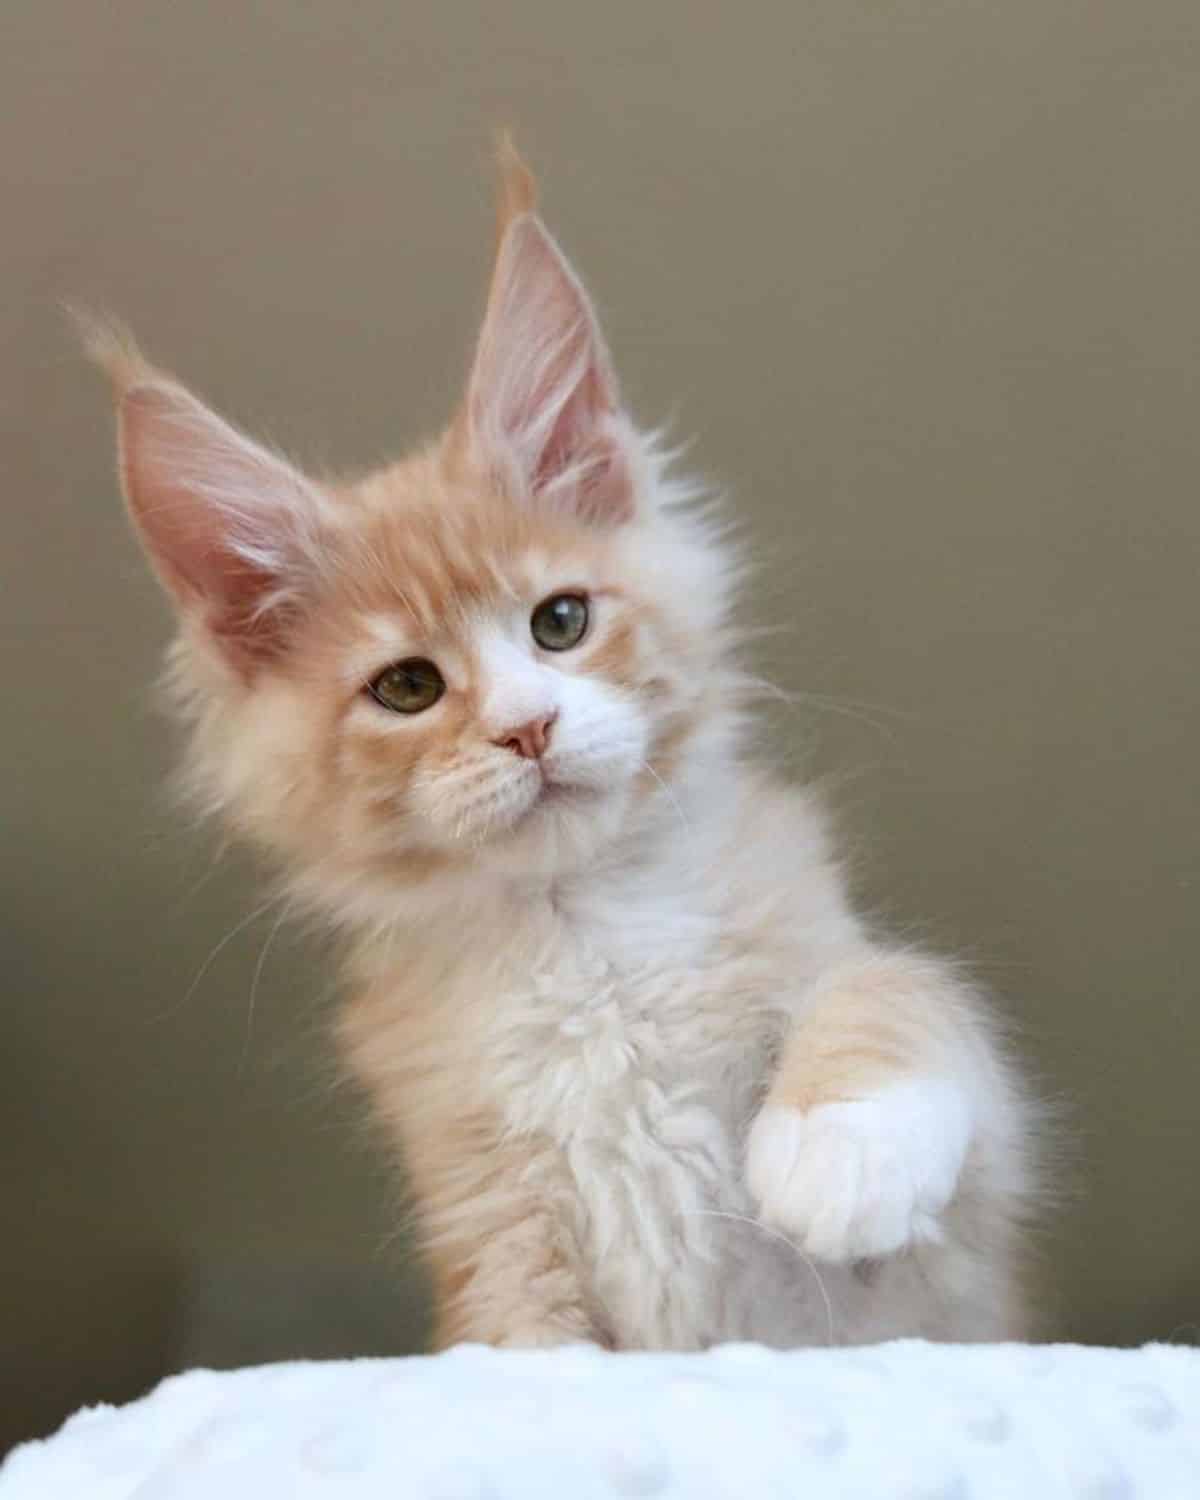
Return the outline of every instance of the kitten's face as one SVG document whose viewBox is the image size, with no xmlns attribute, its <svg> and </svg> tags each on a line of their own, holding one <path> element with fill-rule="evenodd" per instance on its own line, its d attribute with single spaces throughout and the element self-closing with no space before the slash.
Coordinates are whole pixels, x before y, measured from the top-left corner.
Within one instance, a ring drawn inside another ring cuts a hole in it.
<svg viewBox="0 0 1200 1500">
<path fill-rule="evenodd" d="M 598 530 L 570 516 L 532 512 L 493 493 L 448 484 L 436 460 L 381 476 L 347 507 L 342 542 L 333 549 L 341 568 L 299 635 L 280 676 L 295 716 L 321 726 L 307 753 L 313 817 L 345 849 L 367 854 L 381 871 L 491 859 L 515 873 L 517 859 L 541 869 L 576 863 L 628 823 L 672 774 L 673 757 L 706 695 L 705 684 L 687 681 L 688 609 L 672 606 L 670 577 L 653 583 L 637 560 L 636 527 Z M 311 709 L 319 697 L 326 710 L 316 722 Z M 692 661 L 705 655 L 696 641 Z"/>
<path fill-rule="evenodd" d="M 473 867 L 542 876 L 580 867 L 641 820 L 659 815 L 695 731 L 724 712 L 723 637 L 727 582 L 724 552 L 664 494 L 658 468 L 622 411 L 606 350 L 587 296 L 533 210 L 532 179 L 513 158 L 507 162 L 498 253 L 483 327 L 463 407 L 444 436 L 428 450 L 354 485 L 318 483 L 238 432 L 110 332 L 92 341 L 119 386 L 122 478 L 134 522 L 182 620 L 175 677 L 194 727 L 191 772 L 207 801 L 252 837 L 287 853 L 300 879 L 348 912 L 386 912 L 395 892 Z"/>
</svg>

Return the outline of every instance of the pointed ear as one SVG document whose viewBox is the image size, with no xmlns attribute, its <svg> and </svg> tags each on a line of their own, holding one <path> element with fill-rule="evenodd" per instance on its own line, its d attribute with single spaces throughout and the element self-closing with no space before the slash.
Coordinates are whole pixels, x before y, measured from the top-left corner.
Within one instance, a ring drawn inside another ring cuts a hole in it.
<svg viewBox="0 0 1200 1500">
<path fill-rule="evenodd" d="M 184 616 L 199 619 L 243 677 L 284 651 L 288 632 L 319 562 L 318 530 L 325 499 L 317 487 L 281 458 L 237 431 L 171 378 L 149 365 L 124 333 L 93 325 L 85 331 L 89 352 L 112 376 L 118 403 L 120 477 L 133 521 L 157 572 Z"/>
<path fill-rule="evenodd" d="M 497 253 L 486 314 L 468 387 L 465 411 L 466 439 L 473 457 L 514 493 L 553 498 L 595 521 L 621 522 L 633 514 L 632 429 L 620 410 L 616 382 L 595 314 L 582 285 L 536 213 L 534 179 L 507 140 L 501 142 L 501 185 Z"/>
</svg>

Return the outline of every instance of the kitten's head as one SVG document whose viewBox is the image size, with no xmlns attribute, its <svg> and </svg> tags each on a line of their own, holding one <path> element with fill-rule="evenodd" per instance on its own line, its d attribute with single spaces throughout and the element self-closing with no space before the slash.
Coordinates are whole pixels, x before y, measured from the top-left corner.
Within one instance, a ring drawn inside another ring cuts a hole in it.
<svg viewBox="0 0 1200 1500">
<path fill-rule="evenodd" d="M 546 877 L 585 866 L 674 810 L 684 777 L 732 724 L 736 676 L 725 660 L 730 560 L 624 415 L 606 349 L 586 293 L 535 212 L 532 178 L 511 151 L 505 156 L 498 247 L 488 304 L 464 402 L 447 432 L 427 449 L 352 484 L 315 480 L 234 429 L 112 333 L 91 340 L 119 390 L 121 478 L 136 527 L 181 617 L 173 672 L 192 727 L 191 783 L 242 831 L 286 857 L 298 881 L 348 916 L 384 914 L 403 892 L 456 883 L 469 871 Z"/>
</svg>

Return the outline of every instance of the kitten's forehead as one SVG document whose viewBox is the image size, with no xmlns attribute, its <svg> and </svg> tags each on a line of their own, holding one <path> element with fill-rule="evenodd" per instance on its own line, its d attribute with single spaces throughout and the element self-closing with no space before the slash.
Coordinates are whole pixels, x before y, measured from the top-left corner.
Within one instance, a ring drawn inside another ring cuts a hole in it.
<svg viewBox="0 0 1200 1500">
<path fill-rule="evenodd" d="M 337 591 L 357 616 L 376 622 L 394 618 L 422 639 L 436 638 L 466 620 L 526 607 L 531 594 L 545 588 L 584 584 L 607 553 L 604 536 L 569 515 L 559 515 L 497 493 L 486 485 L 450 480 L 437 462 L 423 457 L 381 472 L 345 493 L 343 508 L 343 563 Z"/>
</svg>

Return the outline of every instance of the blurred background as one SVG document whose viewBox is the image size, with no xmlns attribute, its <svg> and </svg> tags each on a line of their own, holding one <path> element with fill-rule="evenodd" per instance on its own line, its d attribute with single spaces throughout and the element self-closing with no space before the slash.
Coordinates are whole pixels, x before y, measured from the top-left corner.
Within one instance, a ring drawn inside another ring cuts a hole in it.
<svg viewBox="0 0 1200 1500">
<path fill-rule="evenodd" d="M 151 692 L 169 615 L 126 529 L 114 481 L 108 400 L 63 327 L 56 300 L 70 296 L 125 315 L 151 352 L 224 410 L 314 464 L 358 466 L 393 455 L 447 417 L 468 359 L 491 251 L 490 134 L 507 120 L 542 177 L 546 214 L 594 291 L 636 412 L 696 437 L 693 462 L 727 486 L 764 562 L 749 614 L 787 628 L 761 649 L 760 665 L 799 700 L 769 721 L 774 752 L 797 773 L 828 777 L 857 857 L 864 898 L 901 930 L 967 954 L 1003 998 L 1049 1091 L 1071 1103 L 1074 1188 L 1045 1245 L 1054 1335 L 1103 1343 L 1200 1337 L 1200 1019 L 1193 945 L 1200 881 L 1199 295 L 1200 10 L 1192 0 L 1004 0 L 792 0 L 705 9 L 693 3 L 507 4 L 6 0 L 0 11 L 0 472 L 0 649 L 4 652 L 0 747 L 0 1445 L 50 1429 L 79 1403 L 129 1398 L 180 1365 L 418 1349 L 425 1319 L 421 1282 L 399 1233 L 400 1193 L 349 1092 L 336 1084 L 323 1035 L 334 973 L 319 945 L 277 924 L 254 868 L 187 828 L 162 791 L 172 743 Z"/>
</svg>

